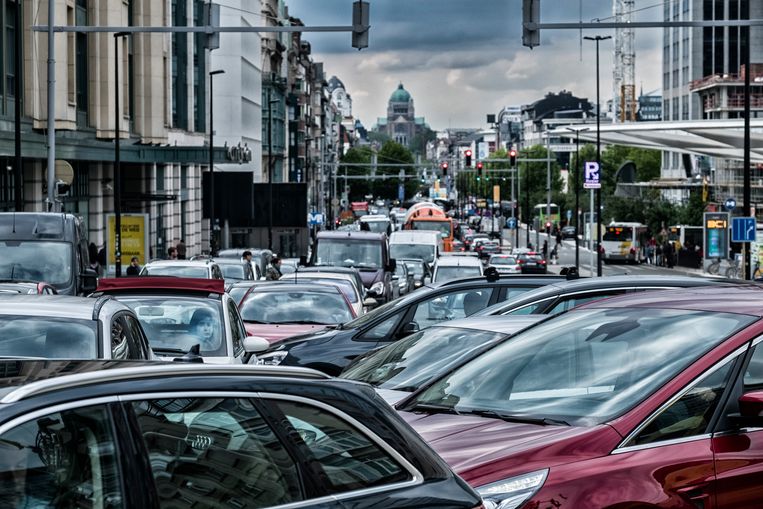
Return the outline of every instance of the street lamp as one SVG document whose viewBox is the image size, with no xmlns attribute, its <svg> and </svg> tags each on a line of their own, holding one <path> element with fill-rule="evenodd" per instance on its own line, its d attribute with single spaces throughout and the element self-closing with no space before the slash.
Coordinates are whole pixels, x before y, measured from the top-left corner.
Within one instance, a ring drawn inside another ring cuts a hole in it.
<svg viewBox="0 0 763 509">
<path fill-rule="evenodd" d="M 575 184 L 575 221 L 576 233 L 575 238 L 576 242 L 575 259 L 575 264 L 578 269 L 580 268 L 579 261 L 579 242 L 580 228 L 579 219 L 580 221 L 579 212 L 580 208 L 579 199 L 580 188 L 582 187 L 582 172 L 580 171 L 579 150 L 579 133 L 582 131 L 587 131 L 590 129 L 586 127 L 578 128 L 568 127 L 565 129 L 576 133 L 576 164 L 575 169 L 576 173 Z"/>
<path fill-rule="evenodd" d="M 209 138 L 209 160 L 210 182 L 210 251 L 212 255 L 216 254 L 217 246 L 215 226 L 215 196 L 214 173 L 214 146 L 213 139 L 214 135 L 213 112 L 213 81 L 214 76 L 225 73 L 225 70 L 215 70 L 209 72 L 209 89 L 210 93 L 209 104 L 210 131 Z"/>
<path fill-rule="evenodd" d="M 597 36 L 591 37 L 587 36 L 583 38 L 587 40 L 595 41 L 596 45 L 596 122 L 597 165 L 599 165 L 600 177 L 601 180 L 601 159 L 600 126 L 600 95 L 599 50 L 600 42 L 604 40 L 611 39 L 611 36 Z M 597 276 L 601 278 L 602 274 L 601 232 L 601 188 L 596 188 L 596 204 L 597 226 Z"/>
<path fill-rule="evenodd" d="M 119 69 L 120 65 L 118 47 L 120 39 L 131 34 L 127 32 L 118 32 L 114 34 L 115 64 L 115 97 L 114 142 L 115 146 L 114 161 L 114 193 L 113 197 L 114 203 L 115 225 L 115 243 L 114 247 L 115 261 L 115 277 L 121 277 L 121 172 L 120 149 L 120 116 L 121 118 L 119 95 Z M 48 168 L 49 173 L 54 170 Z"/>
<path fill-rule="evenodd" d="M 272 185 L 273 177 L 273 165 L 274 159 L 273 155 L 272 134 L 272 105 L 280 103 L 280 100 L 276 99 L 271 99 L 271 90 L 269 87 L 268 92 L 268 197 L 268 249 L 272 251 L 273 241 L 273 189 Z"/>
</svg>

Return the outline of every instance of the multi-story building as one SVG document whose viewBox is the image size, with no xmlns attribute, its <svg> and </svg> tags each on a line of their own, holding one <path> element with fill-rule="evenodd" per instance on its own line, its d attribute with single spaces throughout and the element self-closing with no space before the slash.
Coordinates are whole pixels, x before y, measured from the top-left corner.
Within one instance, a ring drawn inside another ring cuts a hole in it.
<svg viewBox="0 0 763 509">
<path fill-rule="evenodd" d="M 288 152 L 287 141 L 288 137 L 286 109 L 287 78 L 288 68 L 285 57 L 287 45 L 291 43 L 289 34 L 273 32 L 263 33 L 261 40 L 262 104 L 262 172 L 256 180 L 260 182 L 269 182 L 271 173 L 273 182 L 288 182 L 288 173 L 285 169 L 287 165 Z M 261 21 L 264 26 L 280 26 L 288 24 L 287 8 L 283 0 L 262 0 Z"/>
<path fill-rule="evenodd" d="M 0 181 L 0 210 L 46 211 L 47 128 L 55 128 L 55 159 L 68 162 L 74 171 L 72 185 L 53 208 L 82 215 L 91 241 L 111 254 L 114 246 L 105 246 L 107 236 L 106 214 L 114 211 L 114 138 L 119 137 L 121 151 L 122 213 L 149 214 L 149 256 L 164 256 L 167 247 L 183 239 L 189 255 L 209 249 L 202 232 L 207 228 L 202 216 L 201 175 L 208 164 L 206 91 L 204 86 L 208 63 L 205 35 L 175 34 L 139 34 L 117 38 L 117 56 L 113 33 L 56 33 L 53 54 L 47 55 L 47 33 L 32 31 L 31 27 L 48 21 L 48 0 L 2 1 L 0 50 L 3 76 L 0 86 L 0 155 L 13 168 L 13 154 L 15 97 L 21 93 L 23 169 L 21 182 L 14 182 L 13 172 L 3 172 Z M 202 25 L 203 2 L 199 0 L 166 3 L 149 0 L 54 0 L 56 25 L 125 26 L 129 25 L 180 26 Z M 47 117 L 47 59 L 55 60 L 55 124 Z M 13 34 L 19 29 L 23 30 L 21 47 L 15 46 Z M 16 25 L 14 15 L 20 4 L 23 28 Z M 21 59 L 22 73 L 16 75 L 13 65 L 16 58 Z M 215 161 L 225 162 L 224 150 L 215 151 Z M 115 64 L 120 66 L 119 83 L 115 82 Z M 119 112 L 115 114 L 116 97 L 120 97 Z"/>
<path fill-rule="evenodd" d="M 593 105 L 585 98 L 578 98 L 568 91 L 563 90 L 557 94 L 549 93 L 543 98 L 528 105 L 522 106 L 522 146 L 546 145 L 545 133 L 550 121 L 555 119 L 557 124 L 568 123 L 575 123 L 575 120 L 584 120 L 595 115 Z M 551 143 L 560 143 L 561 139 L 551 140 Z"/>
<path fill-rule="evenodd" d="M 658 121 L 662 120 L 662 97 L 655 92 L 644 94 L 643 90 L 637 101 L 638 105 L 637 114 L 637 121 Z"/>
<path fill-rule="evenodd" d="M 409 92 L 404 88 L 401 82 L 397 88 L 391 95 L 388 102 L 387 113 L 387 117 L 377 118 L 377 123 L 372 130 L 386 134 L 389 138 L 407 147 L 414 142 L 414 138 L 429 128 L 423 117 L 416 117 L 413 98 Z"/>
<path fill-rule="evenodd" d="M 749 50 L 754 65 L 763 51 L 763 31 L 760 26 L 750 28 L 750 46 L 746 45 L 741 27 L 689 28 L 665 28 L 663 39 L 663 93 L 662 116 L 664 121 L 741 118 L 743 107 L 742 94 L 743 64 Z M 664 2 L 664 21 L 691 20 L 695 21 L 760 19 L 763 15 L 763 2 L 743 0 L 684 0 Z M 741 162 L 717 158 L 708 165 L 713 169 L 707 177 L 711 179 L 718 195 L 741 196 Z M 692 178 L 699 171 L 694 166 L 692 157 L 674 152 L 663 152 L 662 180 Z M 763 109 L 763 87 L 756 83 L 753 93 L 753 116 L 759 116 Z M 669 198 L 679 201 L 688 198 L 688 186 L 672 193 Z M 753 188 L 753 202 L 763 202 L 763 188 Z M 757 76 L 755 65 L 751 76 Z M 763 175 L 755 175 L 756 179 Z"/>
</svg>

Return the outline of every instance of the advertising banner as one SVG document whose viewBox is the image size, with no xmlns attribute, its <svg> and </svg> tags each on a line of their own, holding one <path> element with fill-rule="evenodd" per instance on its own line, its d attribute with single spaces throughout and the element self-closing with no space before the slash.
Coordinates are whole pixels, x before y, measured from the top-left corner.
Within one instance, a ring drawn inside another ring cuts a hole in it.
<svg viewBox="0 0 763 509">
<path fill-rule="evenodd" d="M 129 264 L 132 257 L 137 255 L 140 266 L 142 266 L 149 260 L 149 242 L 148 238 L 149 234 L 149 218 L 148 214 L 121 214 L 121 262 L 123 272 Z M 113 272 L 116 261 L 114 248 L 115 244 L 115 214 L 107 214 L 107 244 L 106 248 L 107 256 L 107 272 Z"/>
</svg>

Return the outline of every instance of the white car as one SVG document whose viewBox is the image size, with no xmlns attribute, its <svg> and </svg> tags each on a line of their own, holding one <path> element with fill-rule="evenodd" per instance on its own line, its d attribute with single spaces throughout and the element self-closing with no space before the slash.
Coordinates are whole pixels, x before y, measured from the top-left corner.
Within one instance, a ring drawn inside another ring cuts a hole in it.
<svg viewBox="0 0 763 509">
<path fill-rule="evenodd" d="M 450 280 L 483 275 L 483 266 L 479 258 L 472 256 L 443 256 L 436 260 L 432 279 L 433 283 L 437 283 Z"/>
<path fill-rule="evenodd" d="M 210 259 L 198 259 L 194 260 L 156 260 L 150 261 L 144 265 L 140 273 L 141 276 L 169 276 L 204 279 L 225 279 L 222 271 L 217 263 Z"/>
<path fill-rule="evenodd" d="M 332 284 L 338 287 L 347 298 L 356 314 L 356 316 L 360 316 L 364 313 L 363 295 L 357 290 L 353 275 L 327 272 L 297 272 L 295 273 L 285 274 L 279 279 L 283 281 L 293 281 L 296 283 L 316 283 L 314 282 Z"/>
<path fill-rule="evenodd" d="M 497 254 L 491 256 L 488 261 L 488 267 L 494 267 L 500 274 L 521 274 L 521 265 L 519 264 L 516 256 L 504 254 Z"/>
</svg>

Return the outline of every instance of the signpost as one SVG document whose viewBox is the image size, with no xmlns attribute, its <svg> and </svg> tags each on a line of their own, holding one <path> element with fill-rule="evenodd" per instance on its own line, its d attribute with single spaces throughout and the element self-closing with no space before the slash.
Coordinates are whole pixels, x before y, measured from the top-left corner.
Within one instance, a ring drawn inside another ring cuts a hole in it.
<svg viewBox="0 0 763 509">
<path fill-rule="evenodd" d="M 128 265 L 133 256 L 138 257 L 138 262 L 142 267 L 148 260 L 148 249 L 149 243 L 148 236 L 149 214 L 122 214 L 121 216 L 121 255 L 124 265 Z M 113 247 L 115 243 L 116 219 L 114 214 L 107 214 L 107 262 L 106 273 L 112 273 L 115 269 L 115 251 Z"/>
<path fill-rule="evenodd" d="M 731 212 L 735 209 L 737 204 L 735 199 L 731 197 L 727 198 L 724 203 L 724 209 L 725 207 L 726 211 Z"/>
<path fill-rule="evenodd" d="M 308 214 L 308 225 L 311 226 L 315 226 L 322 225 L 323 223 L 323 214 L 317 212 L 313 212 Z"/>
<path fill-rule="evenodd" d="M 727 259 L 729 251 L 729 214 L 726 212 L 704 212 L 703 228 L 704 244 L 706 246 L 705 253 L 705 259 L 710 260 L 714 258 Z"/>
<path fill-rule="evenodd" d="M 584 188 L 587 189 L 597 189 L 601 188 L 600 175 L 600 167 L 598 162 L 594 161 L 587 162 L 585 164 L 584 177 L 585 175 Z"/>
<path fill-rule="evenodd" d="M 749 243 L 756 241 L 756 219 L 753 217 L 732 217 L 732 242 Z"/>
<path fill-rule="evenodd" d="M 507 220 L 506 224 L 507 228 L 512 229 L 516 229 L 517 225 L 517 222 L 515 217 L 509 217 Z"/>
</svg>

